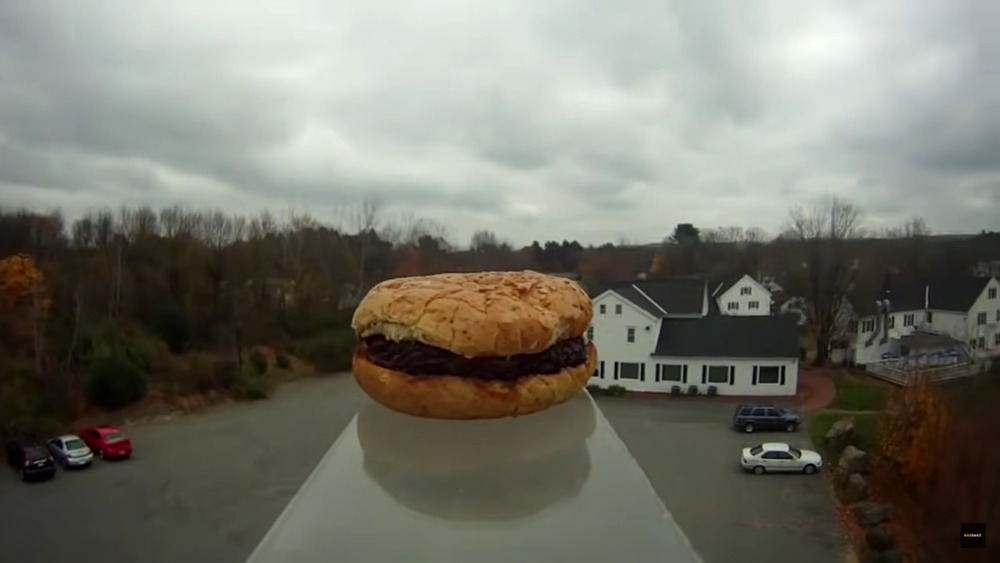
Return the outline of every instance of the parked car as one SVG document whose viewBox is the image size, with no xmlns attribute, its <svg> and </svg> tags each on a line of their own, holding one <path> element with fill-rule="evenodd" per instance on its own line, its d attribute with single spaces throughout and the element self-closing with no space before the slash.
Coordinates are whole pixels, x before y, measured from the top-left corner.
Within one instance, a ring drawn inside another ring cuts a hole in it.
<svg viewBox="0 0 1000 563">
<path fill-rule="evenodd" d="M 56 462 L 60 463 L 64 468 L 79 467 L 86 467 L 90 466 L 93 460 L 93 452 L 79 436 L 71 434 L 67 434 L 52 439 L 48 441 L 49 449 Z"/>
<path fill-rule="evenodd" d="M 793 432 L 797 430 L 802 421 L 801 415 L 796 411 L 769 404 L 742 404 L 736 407 L 733 417 L 733 426 L 736 430 L 750 433 L 760 430 L 771 430 Z"/>
<path fill-rule="evenodd" d="M 79 435 L 89 448 L 99 457 L 106 459 L 124 459 L 132 456 L 132 442 L 117 427 L 109 425 L 94 425 L 80 429 Z"/>
<path fill-rule="evenodd" d="M 6 457 L 8 465 L 19 473 L 22 480 L 26 481 L 33 478 L 48 479 L 55 477 L 56 470 L 53 458 L 42 444 L 29 441 L 15 440 L 8 443 L 6 449 Z"/>
<path fill-rule="evenodd" d="M 799 449 L 786 443 L 763 443 L 750 447 L 743 448 L 741 453 L 740 464 L 743 469 L 759 475 L 769 472 L 799 472 L 809 474 L 816 473 L 822 466 L 822 457 L 815 451 Z"/>
</svg>

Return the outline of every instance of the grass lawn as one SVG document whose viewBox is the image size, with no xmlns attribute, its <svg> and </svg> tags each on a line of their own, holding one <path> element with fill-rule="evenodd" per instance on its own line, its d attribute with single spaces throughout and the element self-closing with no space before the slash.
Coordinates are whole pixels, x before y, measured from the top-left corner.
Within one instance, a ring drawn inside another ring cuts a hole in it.
<svg viewBox="0 0 1000 563">
<path fill-rule="evenodd" d="M 833 377 L 837 387 L 837 394 L 830 408 L 857 411 L 873 411 L 880 410 L 885 403 L 889 392 L 887 384 L 866 376 L 860 376 L 845 374 L 838 374 Z"/>
<path fill-rule="evenodd" d="M 851 415 L 821 411 L 808 417 L 806 421 L 807 430 L 815 447 L 824 457 L 833 461 L 833 456 L 840 452 L 829 452 L 824 443 L 824 437 L 834 423 L 843 418 L 854 417 L 854 442 L 855 446 L 865 451 L 873 451 L 877 445 L 878 439 L 878 413 L 862 413 Z"/>
</svg>

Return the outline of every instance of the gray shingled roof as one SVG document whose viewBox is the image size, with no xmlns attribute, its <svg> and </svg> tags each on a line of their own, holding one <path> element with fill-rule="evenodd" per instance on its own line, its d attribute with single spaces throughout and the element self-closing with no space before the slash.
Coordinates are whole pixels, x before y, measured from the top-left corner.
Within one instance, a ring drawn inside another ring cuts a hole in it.
<svg viewBox="0 0 1000 563">
<path fill-rule="evenodd" d="M 925 290 L 927 294 L 928 308 L 946 311 L 967 312 L 982 293 L 991 278 L 987 277 L 961 276 L 941 276 L 919 283 L 911 283 L 896 287 L 890 285 L 890 290 L 887 295 L 882 290 L 859 293 L 851 296 L 851 301 L 857 315 L 862 317 L 877 314 L 876 303 L 884 295 L 890 300 L 891 310 L 896 311 L 921 310 L 925 308 Z"/>
<path fill-rule="evenodd" d="M 707 288 L 705 279 L 700 278 L 676 278 L 665 280 L 640 280 L 615 285 L 608 288 L 657 317 L 664 317 L 662 309 L 669 315 L 701 315 Z"/>
<path fill-rule="evenodd" d="M 689 357 L 764 358 L 797 358 L 801 355 L 796 318 L 791 315 L 769 316 L 730 316 L 720 315 L 696 319 L 666 319 L 662 321 L 654 356 Z"/>
</svg>

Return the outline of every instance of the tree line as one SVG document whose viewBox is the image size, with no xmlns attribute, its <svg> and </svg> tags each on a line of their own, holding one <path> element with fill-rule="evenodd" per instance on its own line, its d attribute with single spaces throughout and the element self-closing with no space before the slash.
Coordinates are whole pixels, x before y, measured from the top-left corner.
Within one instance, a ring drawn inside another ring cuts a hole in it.
<svg viewBox="0 0 1000 563">
<path fill-rule="evenodd" d="M 812 208 L 791 208 L 785 230 L 773 237 L 756 227 L 701 228 L 682 222 L 657 245 L 583 245 L 577 241 L 536 241 L 520 249 L 490 231 L 477 231 L 465 247 L 452 242 L 446 225 L 405 214 L 393 214 L 377 199 L 341 210 L 335 222 L 323 222 L 305 213 L 264 211 L 251 216 L 177 206 L 160 209 L 130 207 L 96 209 L 69 223 L 59 214 L 0 208 L 0 397 L 0 411 L 27 420 L 67 416 L 101 402 L 114 407 L 141 398 L 149 385 L 194 390 L 256 386 L 248 370 L 268 371 L 258 357 L 251 361 L 247 352 L 260 344 L 313 363 L 322 372 L 348 367 L 354 338 L 348 327 L 352 307 L 373 284 L 391 277 L 458 271 L 533 269 L 576 275 L 590 289 L 644 275 L 652 278 L 685 275 L 723 276 L 747 273 L 772 277 L 790 295 L 805 298 L 809 331 L 817 342 L 818 362 L 835 339 L 839 306 L 851 291 L 879 285 L 887 272 L 917 277 L 941 270 L 966 271 L 980 260 L 998 258 L 998 235 L 988 233 L 957 239 L 934 237 L 920 218 L 878 233 L 866 230 L 860 208 L 835 197 Z M 100 399 L 104 393 L 120 393 L 118 399 Z"/>
</svg>

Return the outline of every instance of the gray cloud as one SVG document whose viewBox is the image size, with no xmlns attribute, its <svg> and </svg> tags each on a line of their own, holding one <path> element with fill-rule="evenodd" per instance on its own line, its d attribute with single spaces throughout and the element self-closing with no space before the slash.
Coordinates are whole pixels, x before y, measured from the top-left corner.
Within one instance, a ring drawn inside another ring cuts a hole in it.
<svg viewBox="0 0 1000 563">
<path fill-rule="evenodd" d="M 480 227 L 525 244 L 533 239 L 660 240 L 676 223 L 757 225 L 777 231 L 789 207 L 834 192 L 864 204 L 873 223 L 891 223 L 919 213 L 939 231 L 1000 229 L 1000 44 L 991 38 L 999 31 L 985 4 L 895 0 L 791 2 L 641 1 L 627 4 L 517 1 L 474 6 L 453 0 L 417 4 L 388 0 L 365 3 L 323 2 L 168 4 L 149 1 L 54 1 L 0 5 L 0 197 L 5 202 L 64 207 L 71 215 L 90 205 L 132 203 L 205 205 L 248 212 L 264 206 L 298 205 L 320 215 L 375 195 L 395 209 L 444 220 L 461 243 Z"/>
</svg>

